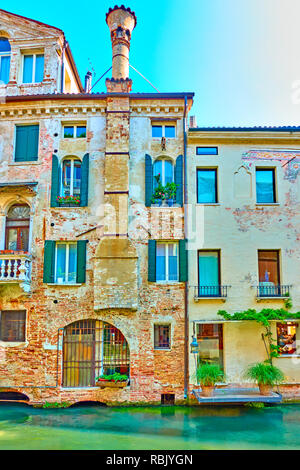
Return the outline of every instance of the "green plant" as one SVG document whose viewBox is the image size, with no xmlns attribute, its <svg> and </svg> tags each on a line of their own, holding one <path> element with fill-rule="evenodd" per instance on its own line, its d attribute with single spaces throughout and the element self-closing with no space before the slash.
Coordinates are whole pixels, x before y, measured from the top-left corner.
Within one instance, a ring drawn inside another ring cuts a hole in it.
<svg viewBox="0 0 300 470">
<path fill-rule="evenodd" d="M 124 374 L 123 375 L 119 373 L 113 373 L 115 374 L 106 375 L 104 374 L 96 378 L 96 381 L 100 379 L 109 381 L 120 382 L 124 382 L 128 380 L 128 376 Z"/>
<path fill-rule="evenodd" d="M 291 309 L 293 307 L 292 300 L 289 296 L 288 298 L 284 300 L 284 304 L 286 309 L 287 310 Z"/>
<path fill-rule="evenodd" d="M 77 205 L 80 203 L 80 198 L 77 196 L 57 196 L 56 201 L 61 204 L 69 203 L 73 203 Z"/>
<path fill-rule="evenodd" d="M 167 199 L 175 199 L 176 197 L 177 188 L 179 185 L 173 182 L 171 183 L 167 183 L 165 187 L 165 191 L 167 195 Z"/>
<path fill-rule="evenodd" d="M 155 200 L 160 200 L 175 199 L 177 190 L 178 184 L 174 183 L 175 182 L 169 183 L 167 183 L 164 187 L 162 184 L 160 178 L 160 174 L 159 174 L 154 177 L 156 181 L 157 184 L 151 199 L 151 203 L 155 203 L 157 201 Z"/>
<path fill-rule="evenodd" d="M 196 374 L 197 383 L 199 383 L 204 386 L 213 386 L 218 382 L 224 380 L 225 376 L 225 375 L 223 371 L 218 365 L 212 364 L 202 364 L 197 367 Z"/>
<path fill-rule="evenodd" d="M 67 408 L 71 405 L 70 404 L 69 402 L 59 402 L 61 403 L 55 402 L 48 402 L 46 401 L 42 406 L 42 408 L 49 408 L 47 409 L 56 408 Z"/>
<path fill-rule="evenodd" d="M 245 374 L 245 377 L 250 379 L 260 384 L 273 386 L 273 385 L 281 383 L 285 379 L 284 375 L 280 369 L 270 364 L 264 363 L 256 363 L 255 365 L 249 366 Z"/>
</svg>

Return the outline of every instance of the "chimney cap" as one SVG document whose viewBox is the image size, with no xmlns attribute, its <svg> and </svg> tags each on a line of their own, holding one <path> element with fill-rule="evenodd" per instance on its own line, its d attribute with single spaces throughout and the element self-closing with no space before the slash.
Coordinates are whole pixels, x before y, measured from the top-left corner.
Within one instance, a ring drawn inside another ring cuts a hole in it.
<svg viewBox="0 0 300 470">
<path fill-rule="evenodd" d="M 120 9 L 124 11 L 126 11 L 132 15 L 135 21 L 135 27 L 137 23 L 137 19 L 135 14 L 136 13 L 130 10 L 132 9 L 128 8 L 125 8 L 124 4 L 119 7 L 120 6 L 115 5 L 113 8 L 109 8 L 109 10 L 107 14 L 106 15 L 106 21 L 107 23 L 107 19 L 110 14 L 111 13 L 116 10 Z"/>
</svg>

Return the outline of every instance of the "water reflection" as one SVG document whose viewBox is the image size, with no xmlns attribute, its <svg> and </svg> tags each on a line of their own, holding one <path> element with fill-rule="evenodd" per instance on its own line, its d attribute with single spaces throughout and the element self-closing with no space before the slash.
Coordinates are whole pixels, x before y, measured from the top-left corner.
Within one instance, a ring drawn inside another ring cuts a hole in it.
<svg viewBox="0 0 300 470">
<path fill-rule="evenodd" d="M 260 409 L 241 407 L 177 407 L 121 408 L 87 407 L 63 409 L 37 409 L 22 405 L 9 404 L 0 408 L 0 449 L 124 449 L 184 449 L 211 448 L 220 449 L 255 448 L 260 449 L 279 448 L 300 448 L 300 405 L 279 406 Z"/>
</svg>

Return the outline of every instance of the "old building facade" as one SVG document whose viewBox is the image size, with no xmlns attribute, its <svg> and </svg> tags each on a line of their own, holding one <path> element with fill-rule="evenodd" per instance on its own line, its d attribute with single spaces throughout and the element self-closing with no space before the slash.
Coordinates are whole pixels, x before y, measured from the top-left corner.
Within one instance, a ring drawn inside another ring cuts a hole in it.
<svg viewBox="0 0 300 470">
<path fill-rule="evenodd" d="M 122 6 L 110 9 L 106 16 L 112 44 L 112 78 L 106 80 L 106 93 L 90 93 L 89 76 L 84 90 L 69 47 L 62 30 L 0 9 L 0 312 L 0 393 L 21 393 L 30 403 L 94 401 L 105 403 L 180 403 L 191 397 L 194 386 L 195 359 L 218 363 L 225 369 L 228 384 L 245 385 L 243 371 L 248 364 L 265 358 L 264 344 L 260 339 L 260 329 L 255 323 L 226 321 L 217 314 L 220 309 L 232 313 L 252 308 L 281 308 L 288 297 L 292 297 L 294 311 L 300 310 L 297 282 L 299 275 L 299 227 L 298 128 L 209 129 L 192 127 L 187 131 L 187 118 L 193 102 L 193 93 L 132 93 L 129 75 L 129 49 L 136 22 L 135 12 Z M 297 352 L 291 345 L 297 338 L 298 324 L 280 325 L 274 322 L 274 336 L 284 334 L 292 340 L 276 361 L 287 375 L 286 393 L 296 393 L 300 382 Z M 102 388 L 96 385 L 98 376 L 116 372 L 127 375 L 130 381 L 124 389 Z M 160 185 L 175 184 L 177 189 L 170 201 L 158 202 Z M 188 352 L 194 336 L 198 342 L 197 356 Z"/>
</svg>

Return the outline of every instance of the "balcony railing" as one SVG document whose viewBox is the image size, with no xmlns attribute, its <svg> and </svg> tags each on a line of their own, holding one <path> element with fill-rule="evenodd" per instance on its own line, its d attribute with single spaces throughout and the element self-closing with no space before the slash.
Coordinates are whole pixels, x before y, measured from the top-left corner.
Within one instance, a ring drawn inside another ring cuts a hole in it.
<svg viewBox="0 0 300 470">
<path fill-rule="evenodd" d="M 231 286 L 224 285 L 210 286 L 204 286 L 200 285 L 202 286 L 194 286 L 194 297 L 195 299 L 204 298 L 220 298 L 224 299 L 227 298 L 228 290 Z"/>
<path fill-rule="evenodd" d="M 31 275 L 31 256 L 27 253 L 21 252 L 14 252 L 10 254 L 0 253 L 0 284 L 9 283 L 16 283 L 20 284 L 22 288 L 26 291 L 30 291 Z"/>
<path fill-rule="evenodd" d="M 276 285 L 269 283 L 261 283 L 257 288 L 257 297 L 261 298 L 264 297 L 271 297 L 286 298 L 290 296 L 290 290 L 291 286 L 289 285 Z"/>
</svg>

